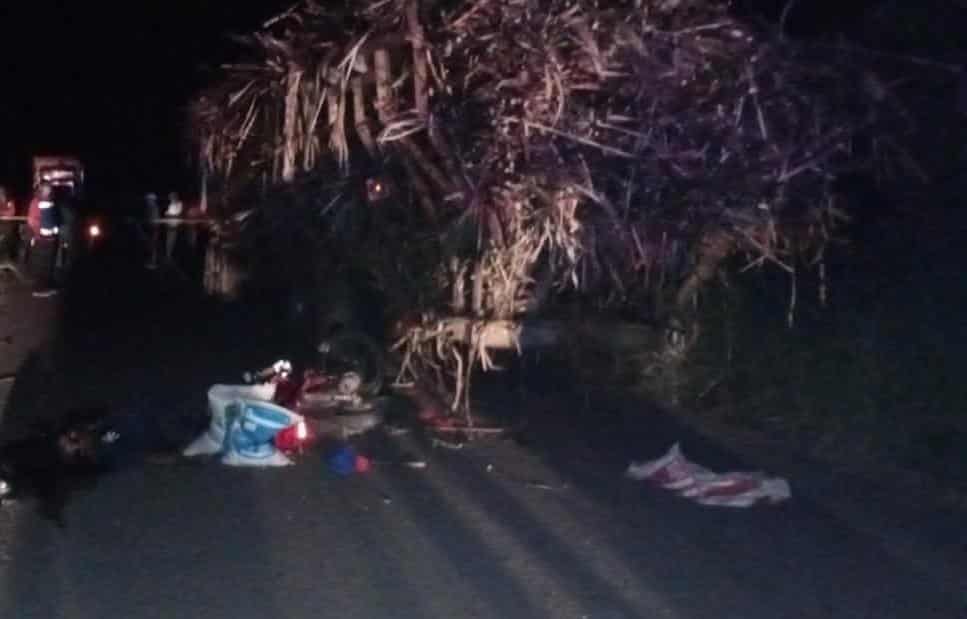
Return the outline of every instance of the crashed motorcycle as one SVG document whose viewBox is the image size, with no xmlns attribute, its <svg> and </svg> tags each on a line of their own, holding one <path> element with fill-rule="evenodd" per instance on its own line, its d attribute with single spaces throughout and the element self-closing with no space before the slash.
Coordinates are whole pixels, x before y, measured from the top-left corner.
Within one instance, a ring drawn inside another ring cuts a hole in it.
<svg viewBox="0 0 967 619">
<path fill-rule="evenodd" d="M 324 340 L 318 346 L 319 357 L 316 368 L 306 370 L 297 380 L 291 372 L 291 365 L 284 361 L 269 368 L 264 379 L 276 385 L 273 401 L 294 411 L 303 418 L 301 423 L 281 433 L 275 440 L 285 449 L 300 449 L 324 437 L 345 438 L 366 432 L 381 424 L 384 418 L 386 399 L 380 396 L 384 380 L 384 359 L 378 345 L 366 336 L 355 332 L 346 332 Z"/>
<path fill-rule="evenodd" d="M 238 466 L 284 466 L 292 463 L 291 456 L 326 438 L 343 439 L 372 430 L 383 421 L 386 400 L 379 397 L 383 379 L 383 362 L 378 347 L 362 335 L 346 333 L 320 344 L 320 357 L 314 368 L 295 374 L 289 361 L 281 360 L 263 370 L 244 374 L 245 385 L 213 385 L 208 392 L 211 420 L 208 428 L 183 450 L 183 456 L 220 455 L 224 464 Z"/>
</svg>

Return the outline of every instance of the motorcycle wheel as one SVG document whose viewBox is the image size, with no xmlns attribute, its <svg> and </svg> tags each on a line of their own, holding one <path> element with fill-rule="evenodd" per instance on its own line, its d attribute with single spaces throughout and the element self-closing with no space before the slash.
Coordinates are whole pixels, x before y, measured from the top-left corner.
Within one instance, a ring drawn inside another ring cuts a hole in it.
<svg viewBox="0 0 967 619">
<path fill-rule="evenodd" d="M 337 334 L 320 342 L 317 348 L 321 367 L 324 371 L 343 372 L 354 371 L 361 377 L 361 383 L 357 393 L 364 398 L 372 398 L 379 394 L 383 388 L 385 369 L 385 358 L 379 345 L 371 337 L 359 332 L 350 331 Z"/>
</svg>

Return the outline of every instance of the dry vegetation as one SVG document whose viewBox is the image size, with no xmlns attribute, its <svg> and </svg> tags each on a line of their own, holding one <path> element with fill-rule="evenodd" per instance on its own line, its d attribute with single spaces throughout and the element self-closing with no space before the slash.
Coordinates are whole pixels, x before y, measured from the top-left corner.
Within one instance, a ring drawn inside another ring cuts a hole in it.
<svg viewBox="0 0 967 619">
<path fill-rule="evenodd" d="M 515 345 L 522 319 L 541 312 L 559 297 L 592 299 L 596 306 L 635 305 L 641 314 L 688 324 L 697 295 L 730 255 L 746 255 L 748 268 L 774 264 L 794 277 L 801 268 L 821 267 L 825 245 L 844 216 L 830 188 L 833 178 L 856 169 L 918 172 L 901 139 L 915 127 L 883 60 L 851 49 L 812 47 L 753 29 L 729 16 L 726 2 L 689 0 L 353 0 L 336 9 L 305 1 L 239 40 L 245 51 L 195 103 L 193 114 L 206 174 L 241 185 L 280 186 L 298 199 L 265 202 L 271 215 L 284 222 L 307 210 L 325 222 L 315 241 L 331 256 L 333 247 L 349 247 L 390 300 L 395 317 L 416 316 L 397 332 L 406 369 L 438 376 L 452 394 L 454 409 L 465 406 L 472 369 L 490 364 L 489 349 Z M 320 169 L 332 177 L 375 168 L 392 194 L 374 201 L 344 199 L 358 190 L 317 181 Z M 671 336 L 658 340 L 675 349 L 689 342 Z M 363 218 L 369 227 L 348 225 Z"/>
</svg>

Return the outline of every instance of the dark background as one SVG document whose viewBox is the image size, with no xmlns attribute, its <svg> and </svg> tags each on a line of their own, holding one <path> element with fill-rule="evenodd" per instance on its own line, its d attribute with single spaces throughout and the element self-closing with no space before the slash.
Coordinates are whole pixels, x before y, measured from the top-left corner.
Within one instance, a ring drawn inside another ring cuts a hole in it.
<svg viewBox="0 0 967 619">
<path fill-rule="evenodd" d="M 185 104 L 206 80 L 205 65 L 213 67 L 233 56 L 227 33 L 251 31 L 267 18 L 292 5 L 295 0 L 267 0 L 240 2 L 225 0 L 142 0 L 135 2 L 76 2 L 49 0 L 4 0 L 0 9 L 0 182 L 21 195 L 29 189 L 30 156 L 42 153 L 78 154 L 87 163 L 90 194 L 102 196 L 129 195 L 177 190 L 189 193 L 195 188 L 186 150 Z M 888 0 L 854 0 L 847 2 L 798 0 L 786 26 L 796 36 L 849 32 L 866 11 Z M 786 0 L 734 0 L 733 7 L 738 14 L 776 21 Z"/>
<path fill-rule="evenodd" d="M 105 195 L 193 189 L 185 148 L 185 103 L 205 80 L 204 65 L 214 66 L 232 54 L 226 33 L 250 30 L 292 2 L 277 1 L 233 2 L 226 0 L 142 0 L 127 3 L 38 0 L 24 2 L 4 0 L 0 13 L 0 181 L 21 194 L 29 189 L 30 157 L 43 153 L 79 154 L 87 165 L 91 193 Z"/>
</svg>

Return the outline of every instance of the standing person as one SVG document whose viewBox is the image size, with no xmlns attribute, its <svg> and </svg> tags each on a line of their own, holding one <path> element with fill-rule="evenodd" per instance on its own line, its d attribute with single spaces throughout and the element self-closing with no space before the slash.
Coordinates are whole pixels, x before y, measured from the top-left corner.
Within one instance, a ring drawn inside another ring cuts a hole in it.
<svg viewBox="0 0 967 619">
<path fill-rule="evenodd" d="M 198 240 L 199 225 L 198 221 L 204 217 L 204 212 L 200 206 L 196 205 L 189 208 L 186 213 L 186 218 L 193 221 L 189 223 L 187 233 L 188 243 L 193 255 L 196 253 Z"/>
<path fill-rule="evenodd" d="M 30 244 L 31 248 L 30 257 L 35 279 L 35 289 L 33 293 L 34 297 L 48 297 L 57 293 L 54 277 L 59 244 L 59 217 L 51 185 L 47 183 L 41 183 L 38 187 L 29 207 L 28 214 L 28 225 L 31 235 Z"/>
<path fill-rule="evenodd" d="M 149 243 L 150 259 L 148 265 L 149 270 L 157 267 L 158 259 L 158 249 L 160 232 L 158 225 L 158 220 L 160 217 L 160 211 L 158 203 L 158 196 L 154 193 L 148 193 L 145 197 L 145 233 Z"/>
<path fill-rule="evenodd" d="M 16 248 L 17 222 L 13 221 L 0 221 L 0 262 L 15 258 Z M 12 217 L 16 215 L 14 202 L 9 197 L 5 187 L 0 186 L 0 217 Z"/>
<path fill-rule="evenodd" d="M 177 240 L 178 229 L 179 223 L 168 222 L 166 232 L 166 259 L 168 263 L 172 263 L 174 250 Z M 179 196 L 176 192 L 169 193 L 169 202 L 164 217 L 173 219 L 182 217 L 184 206 Z"/>
<path fill-rule="evenodd" d="M 6 187 L 0 185 L 0 216 L 15 216 L 15 204 L 8 194 Z"/>
<path fill-rule="evenodd" d="M 3 218 L 13 218 L 16 214 L 15 203 L 9 196 L 5 187 L 0 186 L 0 271 L 6 271 L 11 273 L 20 280 L 26 281 L 17 263 L 19 228 L 17 221 Z"/>
<path fill-rule="evenodd" d="M 78 241 L 76 237 L 77 231 L 75 224 L 76 220 L 76 204 L 72 189 L 68 187 L 59 187 L 54 189 L 54 201 L 60 217 L 60 238 L 59 251 L 57 259 L 57 266 L 64 272 L 68 273 L 76 255 Z"/>
<path fill-rule="evenodd" d="M 187 219 L 191 220 L 188 224 L 187 235 L 190 251 L 191 263 L 190 267 L 192 271 L 204 269 L 205 256 L 204 246 L 207 236 L 206 207 L 205 202 L 203 199 L 199 204 L 195 204 L 187 209 L 186 214 Z M 199 248 L 199 243 L 200 239 L 202 243 L 201 250 Z"/>
</svg>

